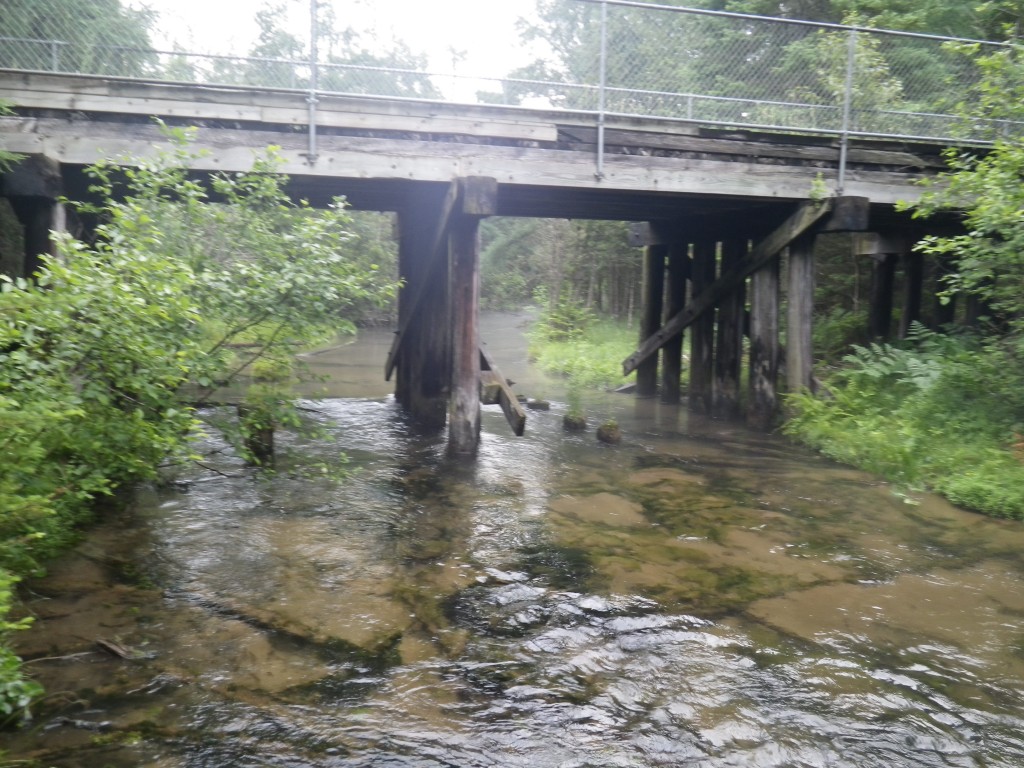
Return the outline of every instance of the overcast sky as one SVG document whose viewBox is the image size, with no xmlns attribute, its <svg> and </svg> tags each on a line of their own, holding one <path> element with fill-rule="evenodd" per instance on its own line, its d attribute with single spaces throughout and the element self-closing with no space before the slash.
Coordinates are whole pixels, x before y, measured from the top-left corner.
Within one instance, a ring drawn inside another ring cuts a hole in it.
<svg viewBox="0 0 1024 768">
<path fill-rule="evenodd" d="M 414 51 L 428 53 L 431 71 L 447 73 L 452 71 L 452 48 L 464 54 L 459 70 L 463 74 L 501 74 L 530 60 L 530 53 L 523 49 L 515 35 L 515 24 L 517 17 L 533 15 L 535 0 L 317 0 L 322 7 L 332 5 L 340 27 L 351 25 L 361 30 L 372 30 L 386 40 L 394 35 L 406 41 Z M 178 49 L 209 53 L 245 53 L 258 33 L 254 15 L 265 3 L 260 0 L 129 0 L 133 7 L 146 6 L 160 13 L 153 41 L 160 47 L 176 45 Z M 310 0 L 272 0 L 272 4 L 286 6 L 286 28 L 304 39 L 308 38 Z"/>
</svg>

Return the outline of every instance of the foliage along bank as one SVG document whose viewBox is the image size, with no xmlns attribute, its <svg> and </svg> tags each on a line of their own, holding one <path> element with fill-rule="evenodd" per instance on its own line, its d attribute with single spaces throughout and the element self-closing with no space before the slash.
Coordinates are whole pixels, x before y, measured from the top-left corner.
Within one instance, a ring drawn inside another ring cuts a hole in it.
<svg viewBox="0 0 1024 768">
<path fill-rule="evenodd" d="M 834 457 L 861 466 L 910 487 L 935 490 L 959 505 L 996 516 L 1024 519 L 1024 219 L 1020 216 L 1024 208 L 1024 139 L 1010 129 L 986 153 L 971 148 L 947 151 L 948 169 L 913 208 L 915 215 L 925 217 L 943 209 L 963 212 L 965 229 L 959 236 L 926 238 L 917 248 L 948 266 L 944 281 L 945 298 L 969 297 L 985 309 L 980 324 L 941 335 L 918 328 L 905 345 L 859 346 L 829 383 L 830 399 L 793 396 L 796 415 L 786 428 L 794 435 Z M 973 118 L 1020 126 L 1024 121 L 1024 57 L 1015 47 L 978 59 L 986 76 L 963 112 Z"/>
<path fill-rule="evenodd" d="M 58 234 L 58 258 L 46 258 L 33 280 L 0 276 L 0 487 L 0 642 L 0 724 L 21 717 L 38 690 L 20 674 L 18 659 L 5 647 L 10 633 L 21 625 L 6 620 L 17 579 L 40 572 L 46 560 L 72 539 L 76 527 L 90 516 L 94 501 L 129 483 L 154 477 L 160 464 L 190 458 L 190 439 L 202 428 L 193 408 L 220 388 L 255 372 L 268 381 L 248 389 L 260 423 L 235 423 L 233 436 L 243 451 L 247 433 L 269 423 L 296 424 L 301 420 L 286 391 L 296 350 L 353 327 L 349 318 L 361 308 L 386 304 L 397 287 L 355 248 L 342 201 L 321 212 L 289 201 L 273 150 L 255 161 L 252 173 L 213 176 L 209 189 L 188 176 L 192 130 L 164 129 L 170 148 L 155 158 L 100 163 L 89 170 L 99 204 L 77 206 L 99 220 L 93 245 Z"/>
</svg>

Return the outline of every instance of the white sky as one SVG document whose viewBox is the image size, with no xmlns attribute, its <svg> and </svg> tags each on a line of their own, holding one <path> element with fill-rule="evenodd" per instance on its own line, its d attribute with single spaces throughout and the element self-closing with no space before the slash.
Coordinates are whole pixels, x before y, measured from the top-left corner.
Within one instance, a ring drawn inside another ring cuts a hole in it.
<svg viewBox="0 0 1024 768">
<path fill-rule="evenodd" d="M 532 60 L 533 56 L 519 42 L 515 26 L 517 18 L 535 14 L 535 0 L 317 0 L 321 8 L 332 6 L 340 29 L 349 26 L 372 32 L 385 41 L 394 36 L 404 40 L 414 52 L 428 54 L 430 71 L 448 75 L 453 71 L 452 48 L 464 55 L 456 70 L 462 75 L 499 76 Z M 264 0 L 128 0 L 132 7 L 148 7 L 160 14 L 154 30 L 154 42 L 157 46 L 202 53 L 245 54 L 258 34 L 255 15 L 264 5 Z M 269 0 L 274 5 L 283 4 L 286 8 L 285 28 L 304 40 L 308 40 L 310 0 Z"/>
</svg>

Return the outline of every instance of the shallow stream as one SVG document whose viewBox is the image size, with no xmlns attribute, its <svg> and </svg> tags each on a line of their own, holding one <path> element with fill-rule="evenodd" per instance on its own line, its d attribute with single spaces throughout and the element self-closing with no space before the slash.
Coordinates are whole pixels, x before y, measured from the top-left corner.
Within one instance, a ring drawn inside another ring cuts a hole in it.
<svg viewBox="0 0 1024 768">
<path fill-rule="evenodd" d="M 475 464 L 446 460 L 443 435 L 417 435 L 390 398 L 381 373 L 390 333 L 364 333 L 357 342 L 310 357 L 331 378 L 329 399 L 309 406 L 334 439 L 317 445 L 286 445 L 306 458 L 348 455 L 348 478 L 341 483 L 282 472 L 270 479 L 244 466 L 213 437 L 204 442 L 205 462 L 169 486 L 141 488 L 31 590 L 29 607 L 38 620 L 17 646 L 50 695 L 39 717 L 25 730 L 4 736 L 7 757 L 59 768 L 320 766 L 525 767 L 700 766 L 872 768 L 1024 766 L 1024 526 L 963 513 L 933 496 L 908 496 L 869 476 L 818 458 L 784 440 L 630 396 L 601 394 L 586 403 L 592 427 L 582 435 L 563 432 L 564 392 L 527 366 L 517 316 L 487 318 L 491 353 L 520 392 L 552 399 L 551 411 L 530 411 L 525 437 L 513 438 L 497 406 L 485 408 L 482 446 Z M 616 417 L 625 437 L 618 447 L 598 444 L 593 426 Z"/>
</svg>

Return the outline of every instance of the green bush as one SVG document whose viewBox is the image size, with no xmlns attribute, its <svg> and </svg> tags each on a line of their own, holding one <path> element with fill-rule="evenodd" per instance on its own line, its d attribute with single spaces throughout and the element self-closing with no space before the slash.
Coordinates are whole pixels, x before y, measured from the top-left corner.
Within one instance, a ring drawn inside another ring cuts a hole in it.
<svg viewBox="0 0 1024 768">
<path fill-rule="evenodd" d="M 214 177 L 211 185 L 221 203 L 210 203 L 207 190 L 189 177 L 191 131 L 167 130 L 171 149 L 156 159 L 97 164 L 90 171 L 101 203 L 88 209 L 101 220 L 92 246 L 65 236 L 57 238 L 58 258 L 43 257 L 43 266 L 31 281 L 0 276 L 0 467 L 0 643 L 18 626 L 4 623 L 17 578 L 40 572 L 43 561 L 69 542 L 76 526 L 89 516 L 92 500 L 123 484 L 155 476 L 157 466 L 168 458 L 186 458 L 197 423 L 190 405 L 250 370 L 261 378 L 286 379 L 295 350 L 350 325 L 343 317 L 356 306 L 385 302 L 394 295 L 394 284 L 348 256 L 348 218 L 341 205 L 318 212 L 288 200 L 273 152 L 255 162 L 253 173 Z M 20 678 L 13 657 L 0 649 L 0 714 L 22 713 L 35 688 Z M 298 417 L 283 386 L 258 382 L 254 396 L 279 425 L 295 423 Z"/>
</svg>

